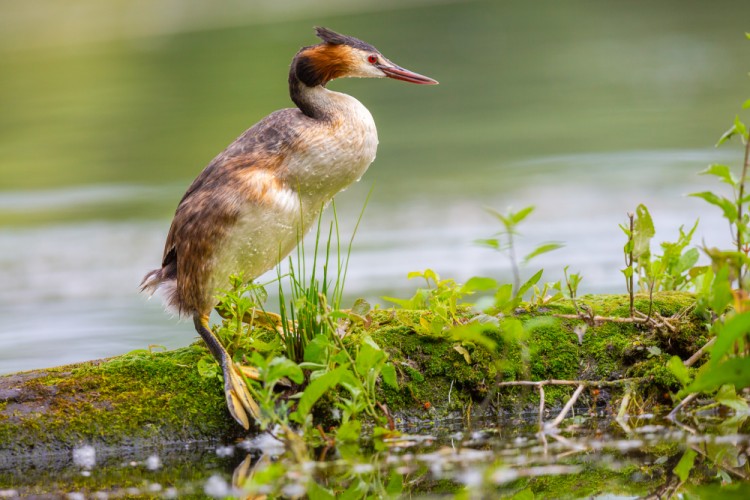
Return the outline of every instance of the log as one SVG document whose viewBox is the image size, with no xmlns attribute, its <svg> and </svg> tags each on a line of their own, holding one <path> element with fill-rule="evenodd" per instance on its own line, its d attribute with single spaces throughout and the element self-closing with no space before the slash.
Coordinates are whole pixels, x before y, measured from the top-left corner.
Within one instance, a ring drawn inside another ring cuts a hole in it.
<svg viewBox="0 0 750 500">
<path fill-rule="evenodd" d="M 687 359 L 708 340 L 703 318 L 691 311 L 696 299 L 688 293 L 655 293 L 652 317 L 659 319 L 652 324 L 641 321 L 608 321 L 608 317 L 629 318 L 629 298 L 623 295 L 582 297 L 577 302 L 588 306 L 584 315 L 567 303 L 555 303 L 518 310 L 515 316 L 524 321 L 542 317 L 556 318 L 531 330 L 523 346 L 508 341 L 498 332 L 492 333 L 500 346 L 493 353 L 479 345 L 446 337 L 419 334 L 414 331 L 421 318 L 430 318 L 431 312 L 387 309 L 371 311 L 365 324 L 354 327 L 346 338 L 355 343 L 360 335 L 367 334 L 388 352 L 398 374 L 399 390 L 380 385 L 381 398 L 399 424 L 412 419 L 436 419 L 457 413 L 466 418 L 529 410 L 538 412 L 540 391 L 533 387 L 506 384 L 510 381 L 604 381 L 586 388 L 577 401 L 589 407 L 616 404 L 625 387 L 608 381 L 630 378 L 639 382 L 630 388 L 632 398 L 640 402 L 671 404 L 668 393 L 679 386 L 665 364 L 672 354 Z M 242 436 L 245 432 L 228 415 L 219 378 L 202 376 L 197 369 L 198 361 L 209 356 L 202 342 L 168 352 L 136 352 L 112 358 L 49 369 L 21 372 L 0 377 L 0 470 L 13 468 L 18 460 L 64 453 L 84 444 L 95 446 L 100 451 L 198 441 L 226 441 Z M 546 384 L 544 393 L 546 407 L 561 406 L 569 399 L 577 384 Z M 636 307 L 641 311 L 649 311 L 648 296 L 636 296 Z"/>
</svg>

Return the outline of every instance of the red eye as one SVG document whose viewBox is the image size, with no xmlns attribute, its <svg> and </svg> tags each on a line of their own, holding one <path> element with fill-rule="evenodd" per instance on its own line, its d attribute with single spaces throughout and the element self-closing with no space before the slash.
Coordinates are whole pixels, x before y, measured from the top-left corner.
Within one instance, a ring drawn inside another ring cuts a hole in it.
<svg viewBox="0 0 750 500">
<path fill-rule="evenodd" d="M 374 64 L 378 62 L 378 58 L 376 55 L 372 54 L 370 55 L 369 55 L 367 59 L 369 63 Z"/>
</svg>

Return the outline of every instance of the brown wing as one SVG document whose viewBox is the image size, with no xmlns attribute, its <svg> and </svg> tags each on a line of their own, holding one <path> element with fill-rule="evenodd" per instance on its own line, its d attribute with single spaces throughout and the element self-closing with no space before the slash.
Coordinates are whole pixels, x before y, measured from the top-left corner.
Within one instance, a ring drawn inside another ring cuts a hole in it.
<svg viewBox="0 0 750 500">
<path fill-rule="evenodd" d="M 267 193 L 272 192 L 282 180 L 279 175 L 288 153 L 298 135 L 295 126 L 302 114 L 297 110 L 288 109 L 274 113 L 247 131 L 212 161 L 193 182 L 181 200 L 168 234 L 162 261 L 162 280 L 177 280 L 173 303 L 182 315 L 196 312 L 207 313 L 213 306 L 212 291 L 205 288 L 210 275 L 212 259 L 217 248 L 232 229 L 246 203 L 264 203 Z"/>
</svg>

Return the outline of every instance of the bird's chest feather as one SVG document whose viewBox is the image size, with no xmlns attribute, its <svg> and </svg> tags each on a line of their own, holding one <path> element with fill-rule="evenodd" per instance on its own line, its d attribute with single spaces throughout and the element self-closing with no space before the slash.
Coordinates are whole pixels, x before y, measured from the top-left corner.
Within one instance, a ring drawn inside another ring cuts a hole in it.
<svg viewBox="0 0 750 500">
<path fill-rule="evenodd" d="M 369 111 L 354 98 L 340 94 L 335 103 L 341 108 L 332 119 L 298 128 L 296 144 L 286 154 L 286 161 L 274 175 L 257 168 L 242 181 L 250 203 L 244 203 L 233 229 L 222 242 L 213 267 L 214 288 L 220 288 L 229 274 L 243 270 L 246 278 L 254 278 L 272 267 L 298 244 L 333 196 L 361 178 L 375 157 L 378 141 L 374 120 Z"/>
<path fill-rule="evenodd" d="M 371 113 L 357 100 L 344 94 L 330 93 L 335 95 L 336 113 L 331 115 L 330 119 L 318 122 L 314 127 L 308 127 L 301 133 L 293 155 L 289 157 L 286 168 L 288 185 L 299 191 L 301 197 L 315 203 L 326 203 L 337 193 L 360 179 L 375 158 L 378 142 L 377 131 Z"/>
</svg>

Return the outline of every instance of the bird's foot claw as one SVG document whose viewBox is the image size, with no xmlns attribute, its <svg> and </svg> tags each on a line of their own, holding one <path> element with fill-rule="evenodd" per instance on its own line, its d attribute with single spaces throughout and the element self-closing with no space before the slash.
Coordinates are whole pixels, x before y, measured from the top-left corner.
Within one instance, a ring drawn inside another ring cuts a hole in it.
<svg viewBox="0 0 750 500">
<path fill-rule="evenodd" d="M 248 415 L 257 421 L 260 417 L 260 409 L 258 405 L 254 400 L 242 376 L 241 369 L 233 365 L 225 374 L 225 393 L 228 406 L 230 412 L 236 421 L 242 425 L 245 429 L 249 429 L 250 423 Z"/>
</svg>

